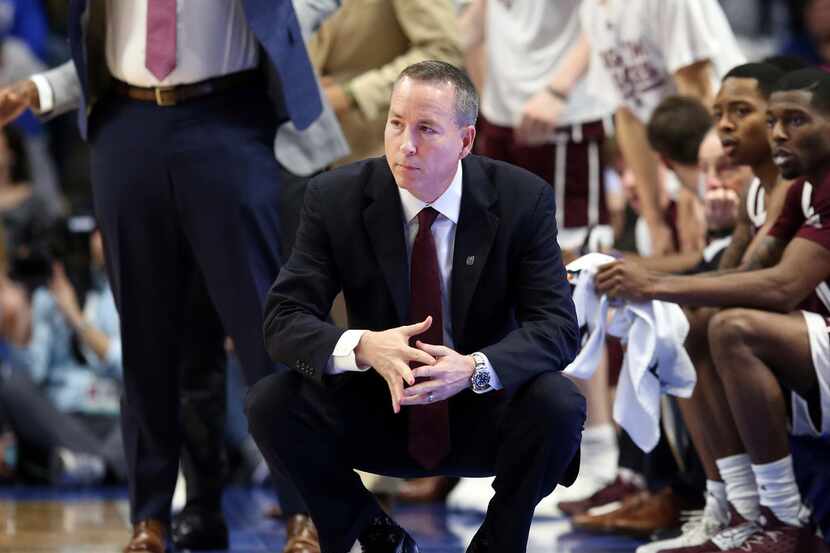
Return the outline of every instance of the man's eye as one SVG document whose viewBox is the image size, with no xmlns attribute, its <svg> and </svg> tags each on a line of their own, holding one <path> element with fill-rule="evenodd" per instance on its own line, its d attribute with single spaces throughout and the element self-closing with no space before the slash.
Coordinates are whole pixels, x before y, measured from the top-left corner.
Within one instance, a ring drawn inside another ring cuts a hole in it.
<svg viewBox="0 0 830 553">
<path fill-rule="evenodd" d="M 767 117 L 766 122 L 767 126 L 771 129 L 775 126 L 776 122 L 776 119 L 772 117 Z"/>
<path fill-rule="evenodd" d="M 426 134 L 433 134 L 435 131 L 431 127 L 425 126 L 421 126 L 421 131 Z"/>
</svg>

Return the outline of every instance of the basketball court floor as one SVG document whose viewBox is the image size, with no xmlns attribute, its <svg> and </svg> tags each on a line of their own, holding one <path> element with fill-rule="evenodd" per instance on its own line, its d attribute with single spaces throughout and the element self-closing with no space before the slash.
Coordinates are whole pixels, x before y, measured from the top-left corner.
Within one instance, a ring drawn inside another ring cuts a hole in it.
<svg viewBox="0 0 830 553">
<path fill-rule="evenodd" d="M 60 491 L 48 488 L 12 488 L 0 488 L 0 553 L 120 553 L 129 536 L 129 516 L 125 490 L 100 488 L 75 491 Z M 274 504 L 273 495 L 261 489 L 232 488 L 226 491 L 224 508 L 231 531 L 231 553 L 280 553 L 284 540 L 284 529 L 281 523 L 265 518 L 262 511 Z M 463 553 L 483 517 L 474 513 L 450 512 L 438 505 L 397 508 L 392 512 L 395 519 L 411 533 L 424 553 Z M 538 518 L 534 521 L 527 553 L 631 553 L 640 541 L 612 536 L 598 536 L 572 531 L 568 522 L 560 518 Z"/>
</svg>

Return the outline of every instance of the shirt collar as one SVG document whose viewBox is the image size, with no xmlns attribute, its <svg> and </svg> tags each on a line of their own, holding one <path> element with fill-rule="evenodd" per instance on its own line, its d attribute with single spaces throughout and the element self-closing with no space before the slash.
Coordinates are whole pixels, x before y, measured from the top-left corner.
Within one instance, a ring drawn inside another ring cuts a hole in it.
<svg viewBox="0 0 830 553">
<path fill-rule="evenodd" d="M 424 202 L 405 189 L 398 187 L 405 220 L 408 225 L 426 205 L 430 205 L 442 215 L 456 224 L 458 223 L 462 190 L 462 165 L 459 160 L 457 170 L 453 179 L 450 185 L 442 195 L 430 204 Z"/>
</svg>

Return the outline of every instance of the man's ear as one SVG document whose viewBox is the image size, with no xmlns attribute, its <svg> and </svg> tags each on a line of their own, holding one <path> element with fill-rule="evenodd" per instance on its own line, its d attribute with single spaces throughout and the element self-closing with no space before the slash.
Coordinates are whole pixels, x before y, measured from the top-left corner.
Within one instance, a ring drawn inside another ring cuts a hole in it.
<svg viewBox="0 0 830 553">
<path fill-rule="evenodd" d="M 460 152 L 459 159 L 463 159 L 470 154 L 473 147 L 476 134 L 476 130 L 474 125 L 466 125 L 462 130 L 462 151 Z"/>
</svg>

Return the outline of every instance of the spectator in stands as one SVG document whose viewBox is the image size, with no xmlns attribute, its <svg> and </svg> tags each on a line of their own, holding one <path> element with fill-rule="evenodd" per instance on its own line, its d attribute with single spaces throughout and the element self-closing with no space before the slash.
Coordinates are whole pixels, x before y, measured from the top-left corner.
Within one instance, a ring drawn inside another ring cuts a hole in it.
<svg viewBox="0 0 830 553">
<path fill-rule="evenodd" d="M 10 127 L 0 130 L 0 221 L 3 225 L 7 249 L 12 262 L 28 257 L 43 244 L 52 222 L 42 197 L 35 194 L 31 179 L 31 166 L 24 147 L 21 133 Z"/>
<path fill-rule="evenodd" d="M 49 286 L 35 289 L 31 305 L 31 335 L 22 347 L 11 345 L 10 362 L 4 365 L 0 394 L 0 404 L 23 449 L 33 451 L 35 457 L 49 457 L 50 481 L 63 484 L 100 482 L 108 470 L 121 481 L 126 477 L 126 467 L 118 414 L 121 389 L 121 346 L 118 317 L 112 293 L 104 273 L 104 256 L 100 232 L 94 229 L 94 220 L 87 218 L 71 218 L 66 244 L 77 243 L 79 234 L 86 242 L 88 262 L 86 273 L 72 276 L 80 286 L 73 285 L 63 262 L 55 260 Z M 78 255 L 68 247 L 60 257 L 70 263 Z"/>
<path fill-rule="evenodd" d="M 782 47 L 781 54 L 796 57 L 812 65 L 830 65 L 830 0 L 794 0 L 789 2 L 791 27 L 790 38 Z"/>
<path fill-rule="evenodd" d="M 40 0 L 0 0 L 0 37 L 13 37 L 20 40 L 41 60 L 45 59 L 48 35 L 48 28 L 46 16 Z"/>
<path fill-rule="evenodd" d="M 21 133 L 27 156 L 31 161 L 30 167 L 31 175 L 30 179 L 35 195 L 39 196 L 43 204 L 44 214 L 54 219 L 64 213 L 64 204 L 59 185 L 56 166 L 50 151 L 44 126 L 31 111 L 27 111 L 14 123 L 14 127 Z M 17 37 L 4 35 L 0 28 L 0 86 L 5 86 L 46 68 L 35 54 L 28 43 Z M 0 0 L 0 21 L 5 13 L 14 12 L 27 4 L 16 1 Z M 24 11 L 32 8 L 23 7 Z"/>
<path fill-rule="evenodd" d="M 378 2 L 371 0 L 344 0 L 340 9 L 323 23 L 308 43 L 309 55 L 320 76 L 327 99 L 337 115 L 352 152 L 338 163 L 345 163 L 383 154 L 383 133 L 392 85 L 399 72 L 408 65 L 427 59 L 441 60 L 460 66 L 462 62 L 455 8 L 451 0 L 397 0 Z"/>
</svg>

